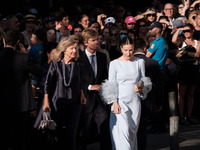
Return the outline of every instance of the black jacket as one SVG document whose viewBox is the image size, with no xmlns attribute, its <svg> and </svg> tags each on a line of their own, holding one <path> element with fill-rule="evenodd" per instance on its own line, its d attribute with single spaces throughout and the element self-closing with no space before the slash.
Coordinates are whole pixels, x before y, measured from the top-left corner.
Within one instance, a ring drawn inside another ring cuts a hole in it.
<svg viewBox="0 0 200 150">
<path fill-rule="evenodd" d="M 149 58 L 142 54 L 137 53 L 133 56 L 143 59 L 145 62 L 145 75 L 151 79 L 153 86 L 152 84 L 152 89 L 148 94 L 147 99 L 144 101 L 143 102 L 147 105 L 144 107 L 147 107 L 149 111 L 154 112 L 156 112 L 158 108 L 162 105 L 163 101 L 163 80 L 160 67 L 159 66 L 157 61 L 151 58 Z"/>
<path fill-rule="evenodd" d="M 87 100 L 86 104 L 84 106 L 84 110 L 87 112 L 91 112 L 93 109 L 96 101 L 100 100 L 99 97 L 98 92 L 96 91 L 92 91 L 88 90 L 88 86 L 90 85 L 94 85 L 96 84 L 100 85 L 104 80 L 108 78 L 107 63 L 106 55 L 105 54 L 100 52 L 96 52 L 97 62 L 97 74 L 95 79 L 94 74 L 94 73 L 90 63 L 85 52 L 84 52 L 80 55 L 80 59 L 79 59 L 81 67 L 81 85 L 84 92 L 84 94 Z"/>
<path fill-rule="evenodd" d="M 31 74 L 39 74 L 41 73 L 41 69 L 39 65 L 37 64 L 32 60 L 31 59 L 28 54 L 24 54 L 16 52 L 13 48 L 4 48 L 0 53 L 0 68 L 1 72 L 0 77 L 1 88 L 0 93 L 1 101 L 6 105 L 1 105 L 6 107 L 10 110 L 14 112 L 25 112 L 30 111 L 36 109 L 36 105 L 35 100 L 32 93 L 31 82 L 30 83 Z"/>
</svg>

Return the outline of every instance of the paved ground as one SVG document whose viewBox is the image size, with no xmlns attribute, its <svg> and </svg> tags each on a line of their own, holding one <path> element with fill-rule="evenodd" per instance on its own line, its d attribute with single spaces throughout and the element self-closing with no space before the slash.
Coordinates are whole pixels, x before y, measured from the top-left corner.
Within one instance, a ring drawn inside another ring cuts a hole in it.
<svg viewBox="0 0 200 150">
<path fill-rule="evenodd" d="M 200 125 L 191 125 L 193 126 L 181 127 L 179 129 L 179 149 L 182 150 L 200 150 Z M 169 133 L 163 133 L 161 134 L 149 134 L 148 137 L 147 150 L 170 150 L 170 138 Z"/>
<path fill-rule="evenodd" d="M 200 150 L 200 125 L 190 125 L 192 126 L 183 127 L 179 127 L 179 150 Z M 145 150 L 170 150 L 170 137 L 168 132 L 164 133 L 156 134 L 148 134 L 148 138 L 147 149 Z M 89 145 L 87 150 L 100 150 L 99 145 L 99 143 L 97 143 Z"/>
</svg>

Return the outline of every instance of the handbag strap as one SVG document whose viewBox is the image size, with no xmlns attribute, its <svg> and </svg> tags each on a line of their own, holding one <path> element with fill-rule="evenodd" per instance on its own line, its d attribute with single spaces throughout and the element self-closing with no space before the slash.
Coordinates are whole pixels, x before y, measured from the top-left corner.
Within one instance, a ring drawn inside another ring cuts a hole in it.
<svg viewBox="0 0 200 150">
<path fill-rule="evenodd" d="M 43 112 L 43 120 L 48 121 L 46 120 L 51 120 L 50 113 L 48 112 Z"/>
</svg>

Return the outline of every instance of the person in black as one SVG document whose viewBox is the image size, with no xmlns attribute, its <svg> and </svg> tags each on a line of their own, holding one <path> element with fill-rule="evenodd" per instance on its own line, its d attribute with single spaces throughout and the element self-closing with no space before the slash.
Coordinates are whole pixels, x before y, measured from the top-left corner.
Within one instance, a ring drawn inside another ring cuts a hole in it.
<svg viewBox="0 0 200 150">
<path fill-rule="evenodd" d="M 176 56 L 179 61 L 179 65 L 177 71 L 177 77 L 176 75 L 178 86 L 178 104 L 180 121 L 180 125 L 188 125 L 192 124 L 196 122 L 197 121 L 192 118 L 192 113 L 195 100 L 195 92 L 200 81 L 199 78 L 199 63 L 198 61 L 200 57 L 200 41 L 195 39 L 194 38 L 194 29 L 193 25 L 189 24 L 187 24 L 183 27 L 178 29 L 174 34 L 172 40 L 173 43 L 176 44 L 179 49 Z M 180 37 L 179 32 L 182 31 L 184 35 L 184 37 Z M 190 61 L 187 60 L 189 59 Z"/>
<path fill-rule="evenodd" d="M 43 111 L 50 111 L 50 107 L 53 113 L 52 116 L 56 123 L 57 127 L 58 149 L 63 149 L 63 148 L 71 150 L 75 150 L 77 145 L 78 145 L 77 140 L 77 135 L 80 118 L 82 108 L 81 103 L 81 98 L 80 75 L 80 67 L 77 61 L 78 57 L 78 50 L 77 44 L 75 40 L 71 38 L 66 38 L 61 40 L 57 47 L 54 58 L 51 62 L 49 68 L 44 86 L 44 102 Z"/>
<path fill-rule="evenodd" d="M 120 57 L 122 54 L 120 50 L 120 45 L 118 44 L 120 44 L 119 40 L 120 40 L 119 30 L 117 26 L 114 24 L 113 26 L 112 24 L 112 28 L 111 26 L 109 30 L 110 37 L 110 41 L 108 43 L 108 50 L 110 57 L 110 59 L 111 61 L 115 59 Z"/>
<path fill-rule="evenodd" d="M 84 94 L 87 101 L 86 102 L 84 106 L 83 104 L 82 118 L 81 133 L 80 133 L 83 144 L 83 148 L 87 149 L 86 148 L 87 144 L 89 144 L 92 142 L 97 142 L 96 137 L 98 138 L 99 137 L 100 146 L 101 150 L 111 150 L 111 141 L 109 131 L 109 113 L 110 111 L 100 98 L 99 93 L 100 87 L 101 89 L 101 84 L 104 80 L 108 78 L 107 63 L 107 59 L 105 54 L 101 52 L 97 51 L 99 47 L 98 37 L 98 33 L 94 30 L 89 28 L 85 29 L 82 33 L 83 41 L 86 48 L 86 50 L 80 55 L 81 73 L 81 83 Z"/>
<path fill-rule="evenodd" d="M 156 113 L 162 109 L 163 95 L 162 96 L 163 90 L 163 82 L 160 68 L 157 61 L 151 58 L 146 57 L 145 55 L 147 50 L 146 46 L 146 42 L 142 38 L 138 38 L 134 40 L 135 47 L 134 52 L 134 56 L 143 59 L 145 62 L 145 72 L 146 76 L 150 77 L 151 80 L 153 84 L 152 90 L 148 93 L 147 98 L 143 101 L 141 101 L 142 107 L 140 123 L 137 136 L 138 138 L 138 150 L 144 150 L 146 149 L 147 139 L 147 122 L 146 120 L 151 119 L 153 118 L 150 118 L 151 115 Z"/>
<path fill-rule="evenodd" d="M 21 53 L 17 51 L 19 47 L 24 49 L 24 41 L 20 40 L 21 34 L 23 38 L 23 36 L 18 30 L 11 29 L 6 32 L 5 41 L 5 47 L 0 52 L 0 68 L 1 72 L 0 77 L 1 88 L 0 93 L 0 97 L 2 104 L 2 109 L 1 115 L 2 114 L 3 125 L 2 129 L 5 130 L 2 134 L 3 138 L 2 145 L 3 149 L 26 150 L 30 148 L 29 142 L 31 126 L 32 116 L 35 115 L 36 105 L 33 95 L 30 82 L 29 74 L 40 74 L 41 70 L 39 65 L 34 62 L 27 54 Z"/>
</svg>

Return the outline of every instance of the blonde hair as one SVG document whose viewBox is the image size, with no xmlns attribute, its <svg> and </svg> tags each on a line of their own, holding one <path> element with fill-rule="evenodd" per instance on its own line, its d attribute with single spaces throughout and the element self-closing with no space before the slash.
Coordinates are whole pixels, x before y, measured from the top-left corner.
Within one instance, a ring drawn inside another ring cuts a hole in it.
<svg viewBox="0 0 200 150">
<path fill-rule="evenodd" d="M 83 29 L 82 34 L 83 43 L 84 45 L 89 42 L 88 41 L 88 40 L 93 37 L 98 36 L 98 31 L 97 33 L 94 29 L 88 28 L 84 30 Z"/>
<path fill-rule="evenodd" d="M 79 41 L 79 36 L 74 34 L 73 34 L 68 37 L 74 39 L 77 43 L 78 45 Z"/>
<path fill-rule="evenodd" d="M 72 38 L 66 38 L 62 39 L 59 43 L 56 48 L 56 52 L 54 54 L 54 58 L 57 62 L 62 60 L 64 57 L 64 53 L 68 47 L 72 46 L 72 45 L 76 44 L 76 48 L 77 46 L 76 50 L 77 50 L 75 61 L 77 61 L 78 57 L 79 57 L 78 46 L 76 41 Z"/>
</svg>

